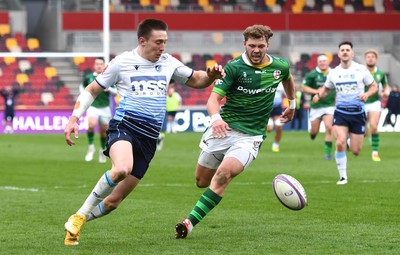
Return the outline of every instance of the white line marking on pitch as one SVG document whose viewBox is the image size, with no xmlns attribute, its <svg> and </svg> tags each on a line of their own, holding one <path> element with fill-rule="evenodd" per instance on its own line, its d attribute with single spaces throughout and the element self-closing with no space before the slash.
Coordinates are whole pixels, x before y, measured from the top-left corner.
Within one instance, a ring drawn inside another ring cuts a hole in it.
<svg viewBox="0 0 400 255">
<path fill-rule="evenodd" d="M 23 188 L 12 186 L 0 186 L 0 190 L 6 190 L 21 191 L 36 192 L 37 192 L 40 190 L 36 188 Z"/>
</svg>

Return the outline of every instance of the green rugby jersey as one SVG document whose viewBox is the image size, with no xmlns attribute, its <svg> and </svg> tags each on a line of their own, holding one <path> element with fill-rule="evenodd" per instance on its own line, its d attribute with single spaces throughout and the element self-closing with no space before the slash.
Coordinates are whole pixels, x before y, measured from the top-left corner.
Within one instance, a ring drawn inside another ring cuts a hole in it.
<svg viewBox="0 0 400 255">
<path fill-rule="evenodd" d="M 271 110 L 272 110 L 275 92 L 277 87 L 281 81 L 289 80 L 290 76 L 289 64 L 286 59 L 274 57 L 269 55 L 270 59 L 270 64 L 261 68 L 252 66 L 243 54 L 227 64 L 224 69 L 226 74 L 224 78 L 218 79 L 214 85 L 213 92 L 226 97 L 226 101 L 221 110 L 221 115 L 224 121 L 232 128 L 247 134 L 254 135 L 265 135 L 265 131 Z"/>
<path fill-rule="evenodd" d="M 109 92 L 103 91 L 98 95 L 94 101 L 91 106 L 98 108 L 100 108 L 110 106 L 110 96 Z M 95 80 L 97 75 L 95 73 L 91 73 L 86 75 L 85 74 L 82 84 L 85 89 L 89 84 Z"/>
<path fill-rule="evenodd" d="M 318 89 L 323 86 L 324 86 L 328 73 L 328 72 L 324 73 L 318 68 L 317 68 L 307 74 L 304 79 L 302 83 L 302 86 L 307 86 L 314 89 Z M 321 98 L 317 104 L 313 103 L 311 99 L 310 103 L 310 108 L 319 108 L 326 107 L 335 106 L 335 94 L 336 96 L 335 90 L 330 90 L 329 94 L 324 98 Z"/>
<path fill-rule="evenodd" d="M 386 76 L 384 72 L 380 70 L 375 67 L 375 68 L 374 72 L 371 72 L 371 73 L 374 78 L 374 79 L 378 86 L 378 92 L 377 92 L 371 96 L 370 96 L 366 102 L 367 103 L 372 103 L 380 100 L 379 93 L 379 91 L 384 89 L 388 84 Z M 365 86 L 365 91 L 368 91 L 369 87 Z"/>
</svg>

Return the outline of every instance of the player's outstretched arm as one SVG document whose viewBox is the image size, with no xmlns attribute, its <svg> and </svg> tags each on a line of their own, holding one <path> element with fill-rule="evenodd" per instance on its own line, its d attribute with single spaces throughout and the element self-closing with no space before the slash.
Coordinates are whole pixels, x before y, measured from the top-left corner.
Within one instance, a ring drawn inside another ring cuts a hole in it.
<svg viewBox="0 0 400 255">
<path fill-rule="evenodd" d="M 220 65 L 216 64 L 212 67 L 207 69 L 207 71 L 201 71 L 199 70 L 194 72 L 192 76 L 186 83 L 186 85 L 193 88 L 198 89 L 204 88 L 209 86 L 217 79 L 225 77 L 225 73 L 223 67 Z"/>
<path fill-rule="evenodd" d="M 78 120 L 89 107 L 93 102 L 97 95 L 104 90 L 96 81 L 94 81 L 86 87 L 80 94 L 75 104 L 74 109 L 67 125 L 64 131 L 65 140 L 68 145 L 74 145 L 75 143 L 71 138 L 71 134 L 73 133 L 75 138 L 77 139 L 79 135 L 78 132 Z"/>
<path fill-rule="evenodd" d="M 296 106 L 295 93 L 295 89 L 294 80 L 292 76 L 287 80 L 282 82 L 285 92 L 286 95 L 289 101 L 289 107 L 285 109 L 280 118 L 281 123 L 286 123 L 292 120 L 293 120 Z"/>
<path fill-rule="evenodd" d="M 209 114 L 211 117 L 212 132 L 214 137 L 219 138 L 223 138 L 227 136 L 227 131 L 231 129 L 227 123 L 221 118 L 220 113 L 220 103 L 224 96 L 222 96 L 215 92 L 211 92 L 210 96 L 207 102 L 207 110 Z"/>
</svg>

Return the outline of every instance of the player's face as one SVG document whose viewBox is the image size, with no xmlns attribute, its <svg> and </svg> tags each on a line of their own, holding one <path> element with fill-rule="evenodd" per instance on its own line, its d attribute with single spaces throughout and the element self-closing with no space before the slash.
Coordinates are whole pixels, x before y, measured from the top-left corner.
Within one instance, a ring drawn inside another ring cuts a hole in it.
<svg viewBox="0 0 400 255">
<path fill-rule="evenodd" d="M 105 64 L 103 63 L 105 62 L 99 59 L 96 59 L 94 63 L 94 71 L 98 74 L 99 74 L 103 71 L 104 67 Z"/>
<path fill-rule="evenodd" d="M 141 37 L 139 41 L 141 46 L 143 55 L 142 57 L 152 62 L 157 62 L 159 59 L 162 53 L 164 52 L 167 40 L 168 39 L 166 31 L 158 30 L 153 30 L 149 38 L 147 39 Z"/>
<path fill-rule="evenodd" d="M 256 39 L 254 38 L 249 38 L 248 40 L 244 42 L 244 46 L 245 48 L 246 54 L 250 62 L 254 65 L 258 65 L 263 64 L 267 61 L 266 54 L 268 47 L 268 42 L 263 38 Z"/>
<path fill-rule="evenodd" d="M 338 56 L 342 62 L 347 62 L 352 61 L 354 54 L 353 50 L 352 49 L 349 45 L 343 44 L 339 49 Z"/>
<path fill-rule="evenodd" d="M 329 64 L 327 60 L 322 60 L 318 61 L 318 68 L 323 71 L 327 70 L 329 66 Z"/>
<path fill-rule="evenodd" d="M 377 59 L 375 55 L 376 54 L 370 53 L 369 53 L 365 55 L 365 61 L 367 66 L 370 67 L 374 67 L 376 65 Z"/>
</svg>

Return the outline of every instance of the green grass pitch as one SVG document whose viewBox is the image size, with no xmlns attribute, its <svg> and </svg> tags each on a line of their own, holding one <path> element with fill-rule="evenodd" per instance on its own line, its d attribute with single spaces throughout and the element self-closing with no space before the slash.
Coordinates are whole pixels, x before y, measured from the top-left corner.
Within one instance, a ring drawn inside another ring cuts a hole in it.
<svg viewBox="0 0 400 255">
<path fill-rule="evenodd" d="M 101 175 L 110 167 L 110 163 L 84 162 L 87 143 L 85 134 L 81 134 L 76 146 L 68 147 L 62 135 L 0 135 L 0 195 L 2 207 L 0 211 L 0 254 L 204 254 L 400 254 L 400 229 L 399 190 L 400 184 L 399 133 L 382 133 L 380 155 L 383 161 L 378 163 L 371 160 L 371 149 L 367 138 L 360 156 L 355 157 L 348 152 L 348 165 L 349 185 L 337 186 L 338 175 L 335 161 L 325 161 L 323 148 L 324 134 L 320 135 L 312 142 L 306 132 L 284 132 L 279 154 L 270 151 L 273 134 L 269 135 L 263 145 L 256 161 L 230 184 L 221 203 L 200 222 L 186 240 L 174 239 L 174 226 L 182 217 L 186 217 L 203 191 L 194 185 L 194 171 L 199 151 L 198 144 L 202 133 L 166 134 L 163 151 L 157 152 L 147 174 L 135 191 L 124 201 L 118 209 L 106 217 L 87 223 L 81 232 L 80 246 L 68 247 L 63 245 L 64 234 L 63 224 L 81 205 Z M 301 211 L 292 211 L 281 205 L 274 195 L 271 186 L 272 179 L 279 173 L 285 173 L 293 176 L 301 182 L 307 193 L 309 205 Z M 96 133 L 96 144 L 98 148 L 98 137 Z"/>
</svg>

